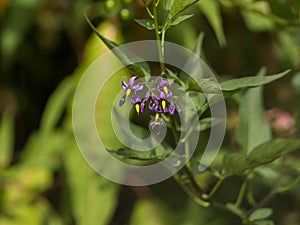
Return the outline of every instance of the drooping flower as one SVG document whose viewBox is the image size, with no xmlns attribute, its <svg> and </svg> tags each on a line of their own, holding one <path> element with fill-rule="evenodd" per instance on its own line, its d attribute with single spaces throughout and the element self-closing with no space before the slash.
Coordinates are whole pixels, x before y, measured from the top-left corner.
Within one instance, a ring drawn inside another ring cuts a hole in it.
<svg viewBox="0 0 300 225">
<path fill-rule="evenodd" d="M 125 92 L 125 93 L 122 97 L 119 103 L 119 106 L 122 106 L 125 102 L 126 98 L 133 92 L 141 91 L 143 89 L 143 85 L 142 84 L 138 84 L 134 85 L 134 82 L 136 78 L 136 76 L 134 76 L 129 79 L 128 84 L 124 81 L 124 77 L 123 76 L 122 83 L 122 88 Z"/>
<path fill-rule="evenodd" d="M 168 80 L 164 79 L 162 79 L 157 86 L 157 89 L 160 93 L 160 98 L 166 99 L 170 99 L 173 95 L 172 91 L 170 90 L 170 86 Z"/>
</svg>

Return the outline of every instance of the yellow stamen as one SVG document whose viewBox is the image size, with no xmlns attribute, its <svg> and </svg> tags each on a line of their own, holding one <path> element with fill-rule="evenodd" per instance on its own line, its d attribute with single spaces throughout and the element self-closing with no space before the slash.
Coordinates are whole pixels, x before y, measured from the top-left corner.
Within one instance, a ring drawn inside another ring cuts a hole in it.
<svg viewBox="0 0 300 225">
<path fill-rule="evenodd" d="M 156 113 L 155 117 L 155 121 L 157 121 L 159 118 L 159 113 Z"/>
<path fill-rule="evenodd" d="M 131 89 L 129 87 L 126 91 L 126 97 L 128 97 L 130 95 L 131 91 Z"/>
<path fill-rule="evenodd" d="M 162 100 L 161 104 L 162 102 L 162 105 L 163 111 L 166 107 L 166 101 L 164 100 Z"/>
<path fill-rule="evenodd" d="M 163 91 L 164 89 L 165 94 L 168 94 L 168 88 L 165 86 L 163 86 Z"/>
<path fill-rule="evenodd" d="M 140 109 L 140 105 L 139 104 L 135 104 L 135 108 L 138 115 L 139 115 Z"/>
</svg>

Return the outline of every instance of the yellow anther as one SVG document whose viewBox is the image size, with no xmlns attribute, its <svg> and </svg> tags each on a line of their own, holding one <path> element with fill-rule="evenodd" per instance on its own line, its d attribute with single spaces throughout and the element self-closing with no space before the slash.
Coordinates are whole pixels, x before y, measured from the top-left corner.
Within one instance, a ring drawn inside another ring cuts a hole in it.
<svg viewBox="0 0 300 225">
<path fill-rule="evenodd" d="M 165 94 L 168 94 L 168 90 L 167 86 L 163 86 L 163 91 L 164 89 Z"/>
<path fill-rule="evenodd" d="M 129 87 L 126 91 L 126 97 L 128 97 L 130 95 L 131 91 L 131 89 Z"/>
<path fill-rule="evenodd" d="M 162 100 L 161 104 L 162 102 L 162 105 L 163 111 L 166 107 L 166 101 L 164 100 Z"/>
<path fill-rule="evenodd" d="M 156 113 L 155 117 L 155 121 L 157 121 L 159 118 L 159 113 Z"/>
<path fill-rule="evenodd" d="M 140 109 L 140 105 L 139 104 L 135 104 L 135 108 L 138 115 L 139 115 Z"/>
</svg>

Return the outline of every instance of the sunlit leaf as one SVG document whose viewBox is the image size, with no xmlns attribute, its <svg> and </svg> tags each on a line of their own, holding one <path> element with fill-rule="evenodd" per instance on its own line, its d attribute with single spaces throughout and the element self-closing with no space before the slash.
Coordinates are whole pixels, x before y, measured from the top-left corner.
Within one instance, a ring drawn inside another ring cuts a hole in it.
<svg viewBox="0 0 300 225">
<path fill-rule="evenodd" d="M 66 151 L 65 160 L 65 167 L 67 175 L 67 180 L 71 198 L 72 210 L 77 225 L 106 225 L 108 224 L 116 206 L 118 194 L 118 184 L 109 181 L 95 173 L 87 164 L 76 147 L 77 144 L 73 143 L 68 145 L 68 151 Z"/>
<path fill-rule="evenodd" d="M 14 137 L 14 114 L 8 108 L 3 114 L 0 123 L 0 171 L 4 168 L 10 164 L 12 157 L 13 153 Z"/>
</svg>

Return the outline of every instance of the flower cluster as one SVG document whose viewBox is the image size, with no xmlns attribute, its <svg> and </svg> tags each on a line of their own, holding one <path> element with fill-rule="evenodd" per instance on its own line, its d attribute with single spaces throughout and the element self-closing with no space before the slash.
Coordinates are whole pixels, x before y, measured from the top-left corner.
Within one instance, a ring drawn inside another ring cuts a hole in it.
<svg viewBox="0 0 300 225">
<path fill-rule="evenodd" d="M 169 81 L 165 79 L 159 79 L 161 80 L 150 84 L 142 83 L 135 83 L 136 76 L 132 76 L 129 80 L 127 84 L 122 78 L 122 88 L 125 92 L 118 105 L 121 106 L 126 102 L 126 98 L 130 97 L 130 103 L 134 106 L 137 113 L 139 116 L 139 113 L 143 113 L 147 106 L 152 111 L 155 113 L 155 120 L 159 120 L 160 114 L 170 113 L 172 115 L 177 111 L 180 116 L 183 114 L 181 109 L 174 101 L 174 97 L 175 97 L 170 89 Z"/>
</svg>

